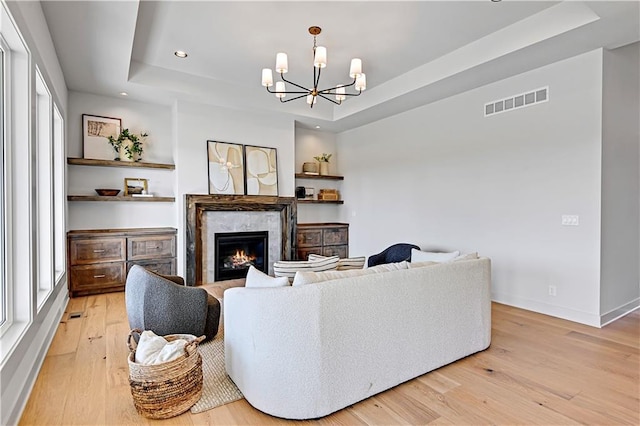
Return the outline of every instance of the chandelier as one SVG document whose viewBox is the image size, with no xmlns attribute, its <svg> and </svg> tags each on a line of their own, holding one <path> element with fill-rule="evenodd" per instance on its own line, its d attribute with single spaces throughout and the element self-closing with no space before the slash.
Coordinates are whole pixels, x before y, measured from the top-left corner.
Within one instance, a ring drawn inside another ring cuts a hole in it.
<svg viewBox="0 0 640 426">
<path fill-rule="evenodd" d="M 313 66 L 313 88 L 309 89 L 303 86 L 290 81 L 285 78 L 284 74 L 288 72 L 288 59 L 286 53 L 277 53 L 275 71 L 280 74 L 282 80 L 275 83 L 275 91 L 269 90 L 273 85 L 273 77 L 272 70 L 268 68 L 262 69 L 262 85 L 266 88 L 268 92 L 274 94 L 283 103 L 306 97 L 306 101 L 312 109 L 319 97 L 339 105 L 345 100 L 347 96 L 359 96 L 362 91 L 366 89 L 366 76 L 362 71 L 362 61 L 358 57 L 351 60 L 349 75 L 353 80 L 350 84 L 338 84 L 337 86 L 325 89 L 318 89 L 322 67 L 324 69 L 327 65 L 327 51 L 325 47 L 316 45 L 316 38 L 321 32 L 321 28 L 316 26 L 311 26 L 308 31 L 313 37 L 313 53 L 314 57 Z M 356 93 L 347 93 L 346 88 L 354 86 Z M 287 90 L 285 83 L 286 83 L 300 90 Z M 284 100 L 287 95 L 298 95 L 291 98 Z M 335 95 L 335 100 L 330 97 Z"/>
</svg>

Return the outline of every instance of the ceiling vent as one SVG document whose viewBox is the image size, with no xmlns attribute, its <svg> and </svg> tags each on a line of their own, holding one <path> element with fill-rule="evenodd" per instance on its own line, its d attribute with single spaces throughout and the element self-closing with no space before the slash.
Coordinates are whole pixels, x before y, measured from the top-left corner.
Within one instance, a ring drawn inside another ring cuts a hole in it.
<svg viewBox="0 0 640 426">
<path fill-rule="evenodd" d="M 548 86 L 499 100 L 490 102 L 484 105 L 484 113 L 485 117 L 488 116 L 506 112 L 544 102 L 549 101 Z"/>
</svg>

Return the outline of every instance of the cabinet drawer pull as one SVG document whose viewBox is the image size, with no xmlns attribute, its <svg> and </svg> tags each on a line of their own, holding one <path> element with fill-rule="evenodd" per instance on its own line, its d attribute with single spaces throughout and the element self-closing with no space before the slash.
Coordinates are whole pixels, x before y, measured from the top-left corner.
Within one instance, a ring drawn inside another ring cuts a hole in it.
<svg viewBox="0 0 640 426">
<path fill-rule="evenodd" d="M 104 274 L 100 274 L 102 275 L 95 275 L 92 277 L 97 278 L 103 278 L 107 276 Z"/>
<path fill-rule="evenodd" d="M 97 249 L 92 251 L 95 253 L 101 253 L 105 251 L 104 249 Z"/>
</svg>

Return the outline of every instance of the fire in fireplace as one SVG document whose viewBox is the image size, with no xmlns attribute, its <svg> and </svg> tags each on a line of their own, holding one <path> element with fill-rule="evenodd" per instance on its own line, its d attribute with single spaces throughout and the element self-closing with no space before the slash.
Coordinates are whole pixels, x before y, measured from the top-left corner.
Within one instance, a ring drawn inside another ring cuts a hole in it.
<svg viewBox="0 0 640 426">
<path fill-rule="evenodd" d="M 266 273 L 268 266 L 268 231 L 252 232 L 215 233 L 215 281 L 220 281 L 245 277 L 249 267 L 252 266 Z"/>
</svg>

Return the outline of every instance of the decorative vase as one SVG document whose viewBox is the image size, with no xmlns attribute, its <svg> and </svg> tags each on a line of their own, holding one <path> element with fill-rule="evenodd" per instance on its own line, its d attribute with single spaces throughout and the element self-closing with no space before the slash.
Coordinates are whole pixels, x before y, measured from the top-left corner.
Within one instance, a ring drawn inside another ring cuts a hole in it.
<svg viewBox="0 0 640 426">
<path fill-rule="evenodd" d="M 125 139 L 120 146 L 119 153 L 120 161 L 133 162 L 134 160 L 133 156 L 132 154 L 131 159 L 129 156 L 131 152 L 132 143 L 130 139 Z"/>
<path fill-rule="evenodd" d="M 330 174 L 329 171 L 329 163 L 327 162 L 319 162 L 319 174 L 325 176 Z"/>
</svg>

